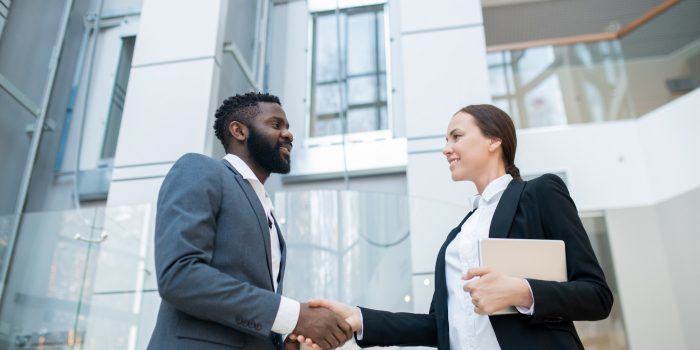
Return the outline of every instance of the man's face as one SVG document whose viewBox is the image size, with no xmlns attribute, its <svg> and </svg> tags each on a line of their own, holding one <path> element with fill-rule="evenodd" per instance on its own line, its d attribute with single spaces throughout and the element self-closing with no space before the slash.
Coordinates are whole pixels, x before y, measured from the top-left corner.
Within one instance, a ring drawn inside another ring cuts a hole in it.
<svg viewBox="0 0 700 350">
<path fill-rule="evenodd" d="M 279 104 L 268 102 L 258 102 L 261 113 L 252 119 L 249 126 L 249 135 L 247 141 L 247 146 L 251 156 L 262 168 L 271 173 L 280 173 L 285 174 L 290 172 L 290 158 L 292 146 L 293 136 L 289 129 L 289 125 L 284 111 Z"/>
</svg>

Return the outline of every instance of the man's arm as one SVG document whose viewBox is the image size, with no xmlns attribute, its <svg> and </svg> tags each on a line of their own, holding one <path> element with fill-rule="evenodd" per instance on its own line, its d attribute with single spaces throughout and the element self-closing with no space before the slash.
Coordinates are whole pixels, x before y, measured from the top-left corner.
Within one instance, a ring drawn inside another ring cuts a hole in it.
<svg viewBox="0 0 700 350">
<path fill-rule="evenodd" d="M 211 266 L 216 232 L 216 216 L 220 209 L 222 190 L 222 180 L 220 171 L 211 159 L 201 155 L 187 154 L 177 161 L 163 182 L 159 195 L 155 235 L 155 255 L 158 289 L 162 299 L 177 309 L 194 317 L 215 322 L 240 331 L 259 336 L 269 336 L 280 302 L 280 296 L 273 292 L 257 287 L 226 274 Z"/>
</svg>

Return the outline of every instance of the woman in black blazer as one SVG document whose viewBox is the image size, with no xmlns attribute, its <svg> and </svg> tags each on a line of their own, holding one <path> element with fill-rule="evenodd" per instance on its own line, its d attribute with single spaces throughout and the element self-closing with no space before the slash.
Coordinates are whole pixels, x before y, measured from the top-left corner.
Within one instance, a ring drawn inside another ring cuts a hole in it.
<svg viewBox="0 0 700 350">
<path fill-rule="evenodd" d="M 453 116 L 447 130 L 447 143 L 443 151 L 448 161 L 453 181 L 474 181 L 480 196 L 500 181 L 502 191 L 493 212 L 490 224 L 485 222 L 489 238 L 549 239 L 565 241 L 568 283 L 516 278 L 485 268 L 470 266 L 464 278 L 481 277 L 466 282 L 463 287 L 473 305 L 474 312 L 447 307 L 452 304 L 449 299 L 463 297 L 448 291 L 446 272 L 451 277 L 449 257 L 446 264 L 446 252 L 456 237 L 473 233 L 462 229 L 472 213 L 468 214 L 457 227 L 450 232 L 438 255 L 435 270 L 435 288 L 429 314 L 397 313 L 354 307 L 328 300 L 313 300 L 314 305 L 328 307 L 346 318 L 354 328 L 359 346 L 428 346 L 440 349 L 473 348 L 449 332 L 460 333 L 460 328 L 450 327 L 449 317 L 470 317 L 492 327 L 493 331 L 477 333 L 478 337 L 496 336 L 497 342 L 486 339 L 472 338 L 481 349 L 584 349 L 573 325 L 574 320 L 599 320 L 607 317 L 612 307 L 613 298 L 566 186 L 558 176 L 547 174 L 530 181 L 523 181 L 514 162 L 517 141 L 514 125 L 506 113 L 491 105 L 472 105 L 462 109 Z M 510 305 L 519 307 L 520 314 L 485 316 Z M 472 253 L 459 250 L 460 256 Z"/>
</svg>

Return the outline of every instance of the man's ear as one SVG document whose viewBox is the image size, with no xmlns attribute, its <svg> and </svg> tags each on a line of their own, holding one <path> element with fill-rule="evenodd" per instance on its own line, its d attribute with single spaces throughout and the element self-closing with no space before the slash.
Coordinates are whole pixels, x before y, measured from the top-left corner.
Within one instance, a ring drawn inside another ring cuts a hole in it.
<svg viewBox="0 0 700 350">
<path fill-rule="evenodd" d="M 245 142 L 247 139 L 248 134 L 249 130 L 248 130 L 247 126 L 237 121 L 232 121 L 228 126 L 228 131 L 233 138 L 241 142 Z"/>
</svg>

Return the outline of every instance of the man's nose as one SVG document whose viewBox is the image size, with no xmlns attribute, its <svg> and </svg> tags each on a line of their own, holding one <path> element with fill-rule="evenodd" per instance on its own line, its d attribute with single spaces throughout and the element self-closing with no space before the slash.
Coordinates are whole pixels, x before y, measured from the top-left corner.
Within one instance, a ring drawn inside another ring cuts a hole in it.
<svg viewBox="0 0 700 350">
<path fill-rule="evenodd" d="M 282 137 L 288 139 L 291 143 L 294 139 L 293 133 L 290 130 L 286 129 L 288 130 L 283 131 L 282 135 L 281 135 Z"/>
</svg>

